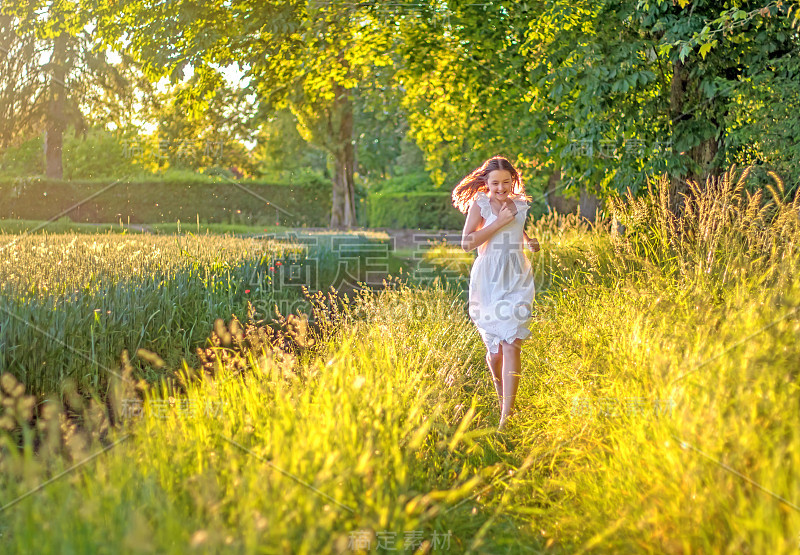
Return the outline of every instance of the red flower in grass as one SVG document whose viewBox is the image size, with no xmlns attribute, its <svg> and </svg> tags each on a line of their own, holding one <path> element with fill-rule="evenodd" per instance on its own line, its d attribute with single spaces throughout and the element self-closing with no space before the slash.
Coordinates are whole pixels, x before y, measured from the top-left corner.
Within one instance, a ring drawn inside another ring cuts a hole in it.
<svg viewBox="0 0 800 555">
<path fill-rule="evenodd" d="M 270 266 L 269 269 L 270 271 L 274 271 L 274 267 L 272 266 Z"/>
<path fill-rule="evenodd" d="M 250 289 L 246 289 L 245 292 L 245 294 L 249 294 L 251 291 Z"/>
<path fill-rule="evenodd" d="M 282 264 L 279 260 L 277 263 L 276 261 L 276 266 L 280 266 Z"/>
</svg>

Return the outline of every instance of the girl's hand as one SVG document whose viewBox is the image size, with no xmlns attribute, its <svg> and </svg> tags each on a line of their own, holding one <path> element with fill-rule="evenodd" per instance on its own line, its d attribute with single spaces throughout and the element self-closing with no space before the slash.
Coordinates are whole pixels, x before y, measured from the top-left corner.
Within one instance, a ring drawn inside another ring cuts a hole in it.
<svg viewBox="0 0 800 555">
<path fill-rule="evenodd" d="M 517 212 L 516 207 L 513 203 L 505 203 L 501 209 L 498 215 L 497 219 L 503 226 L 514 220 Z"/>
<path fill-rule="evenodd" d="M 537 239 L 533 238 L 531 238 L 527 243 L 529 249 L 533 252 L 537 252 L 540 250 L 540 246 Z"/>
</svg>

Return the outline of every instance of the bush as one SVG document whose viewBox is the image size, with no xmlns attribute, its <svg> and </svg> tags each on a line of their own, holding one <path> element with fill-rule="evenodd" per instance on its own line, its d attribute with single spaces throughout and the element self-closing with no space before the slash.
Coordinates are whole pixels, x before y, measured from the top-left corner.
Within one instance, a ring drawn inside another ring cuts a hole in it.
<svg viewBox="0 0 800 555">
<path fill-rule="evenodd" d="M 127 151 L 122 134 L 99 130 L 92 130 L 86 135 L 77 137 L 65 134 L 63 152 L 63 174 L 65 179 L 71 180 L 94 179 L 113 179 L 134 173 L 140 173 L 142 169 Z"/>
<path fill-rule="evenodd" d="M 23 143 L 15 147 L 7 148 L 0 157 L 0 175 L 9 176 L 10 179 L 16 176 L 43 175 L 45 170 L 44 166 L 43 143 L 43 138 L 39 136 Z"/>
<path fill-rule="evenodd" d="M 187 222 L 201 221 L 211 223 L 273 224 L 302 227 L 328 226 L 331 207 L 331 185 L 316 178 L 313 182 L 287 184 L 250 181 L 212 180 L 208 177 L 189 174 L 182 178 L 167 180 L 151 179 L 144 181 L 115 182 L 101 181 L 60 181 L 37 178 L 0 182 L 0 218 L 35 220 L 47 220 L 58 215 L 68 215 L 75 222 L 113 223 L 121 220 L 132 223 Z"/>
<path fill-rule="evenodd" d="M 386 193 L 390 192 L 394 193 L 407 192 L 441 192 L 441 189 L 436 189 L 429 175 L 425 171 L 411 174 L 394 177 L 374 184 L 369 189 L 371 193 Z"/>
<path fill-rule="evenodd" d="M 450 192 L 408 192 L 406 193 L 378 193 L 372 194 L 366 199 L 369 227 L 378 227 L 420 229 L 462 229 L 465 217 L 452 204 Z"/>
<path fill-rule="evenodd" d="M 144 171 L 127 151 L 122 133 L 114 133 L 103 130 L 93 129 L 85 135 L 78 136 L 65 132 L 63 138 L 63 177 L 68 180 L 113 179 Z M 43 175 L 45 171 L 44 158 L 43 135 L 39 135 L 17 146 L 6 149 L 0 157 L 0 174 L 9 179 Z"/>
</svg>

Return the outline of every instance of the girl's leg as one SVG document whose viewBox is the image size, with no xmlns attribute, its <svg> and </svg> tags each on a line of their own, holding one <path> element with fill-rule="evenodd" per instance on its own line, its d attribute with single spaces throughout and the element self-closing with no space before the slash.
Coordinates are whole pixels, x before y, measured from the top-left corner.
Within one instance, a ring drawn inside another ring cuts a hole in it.
<svg viewBox="0 0 800 555">
<path fill-rule="evenodd" d="M 502 411 L 503 397 L 503 382 L 502 378 L 503 358 L 503 353 L 501 348 L 498 352 L 493 354 L 487 351 L 486 360 L 491 372 L 493 381 L 498 397 L 501 412 Z"/>
<path fill-rule="evenodd" d="M 503 397 L 499 429 L 503 428 L 508 418 L 514 411 L 514 407 L 521 371 L 521 339 L 516 339 L 511 343 L 503 341 L 501 344 L 503 355 L 503 377 L 502 381 L 503 389 Z"/>
</svg>

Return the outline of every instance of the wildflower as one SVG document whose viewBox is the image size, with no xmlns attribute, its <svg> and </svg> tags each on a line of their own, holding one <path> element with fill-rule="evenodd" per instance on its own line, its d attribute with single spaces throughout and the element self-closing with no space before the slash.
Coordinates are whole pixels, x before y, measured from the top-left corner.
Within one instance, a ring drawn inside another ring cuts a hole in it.
<svg viewBox="0 0 800 555">
<path fill-rule="evenodd" d="M 270 266 L 269 269 L 270 271 L 274 271 L 274 267 L 272 266 Z"/>
<path fill-rule="evenodd" d="M 281 261 L 277 261 L 279 262 L 276 262 L 276 266 L 278 266 L 282 265 Z"/>
<path fill-rule="evenodd" d="M 245 289 L 245 294 L 248 294 L 252 291 L 249 289 Z"/>
</svg>

